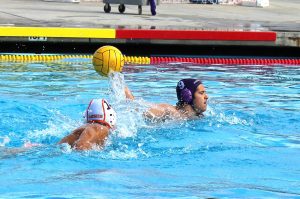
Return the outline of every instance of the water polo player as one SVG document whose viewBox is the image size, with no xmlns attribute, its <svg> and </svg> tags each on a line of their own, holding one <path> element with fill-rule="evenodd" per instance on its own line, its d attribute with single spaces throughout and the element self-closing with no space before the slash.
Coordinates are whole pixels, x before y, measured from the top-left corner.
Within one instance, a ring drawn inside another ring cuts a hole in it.
<svg viewBox="0 0 300 199">
<path fill-rule="evenodd" d="M 148 110 L 144 115 L 147 119 L 154 121 L 163 121 L 169 119 L 191 119 L 203 115 L 207 108 L 207 104 L 208 96 L 206 93 L 205 87 L 199 79 L 183 79 L 178 82 L 176 89 L 178 101 L 175 107 L 169 104 L 156 104 L 152 106 Z M 134 98 L 130 91 L 126 87 L 125 91 L 126 97 L 130 99 L 134 99 Z"/>
<path fill-rule="evenodd" d="M 87 108 L 85 115 L 86 124 L 76 129 L 69 135 L 63 138 L 58 144 L 67 143 L 73 148 L 77 150 L 88 150 L 96 146 L 103 146 L 105 141 L 109 134 L 110 130 L 114 128 L 116 123 L 116 113 L 106 100 L 102 99 L 94 99 L 90 101 L 90 102 Z"/>
</svg>

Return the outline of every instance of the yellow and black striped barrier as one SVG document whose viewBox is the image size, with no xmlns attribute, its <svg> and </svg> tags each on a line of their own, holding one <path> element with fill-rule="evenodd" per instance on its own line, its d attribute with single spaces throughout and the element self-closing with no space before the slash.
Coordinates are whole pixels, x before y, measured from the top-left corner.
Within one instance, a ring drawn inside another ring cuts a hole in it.
<svg viewBox="0 0 300 199">
<path fill-rule="evenodd" d="M 202 65 L 220 64 L 229 65 L 274 65 L 278 64 L 289 65 L 300 65 L 300 59 L 296 58 L 280 58 L 282 59 L 274 58 L 237 58 L 231 57 L 227 58 L 211 57 L 168 57 L 162 56 L 154 57 L 130 56 L 124 55 L 124 60 L 126 64 L 139 64 L 143 65 L 150 64 L 157 64 L 174 62 L 185 63 L 192 63 Z M 0 54 L 0 62 L 56 62 L 79 63 L 87 63 L 92 62 L 92 55 L 63 55 L 55 54 L 51 55 L 41 54 Z"/>
<path fill-rule="evenodd" d="M 0 57 L 0 61 L 5 62 L 48 62 L 59 61 L 63 61 L 67 60 L 67 62 L 91 62 L 92 60 L 92 55 L 55 55 L 57 54 L 51 55 L 47 55 L 39 54 L 41 55 L 31 54 L 1 54 Z M 150 64 L 150 58 L 148 57 L 134 56 L 125 56 L 124 54 L 125 63 L 128 64 Z"/>
</svg>

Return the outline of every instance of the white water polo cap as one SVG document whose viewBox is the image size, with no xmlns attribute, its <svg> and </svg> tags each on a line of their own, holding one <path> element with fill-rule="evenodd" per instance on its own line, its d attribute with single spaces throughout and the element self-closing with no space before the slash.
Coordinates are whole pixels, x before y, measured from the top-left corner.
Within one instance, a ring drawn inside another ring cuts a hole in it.
<svg viewBox="0 0 300 199">
<path fill-rule="evenodd" d="M 112 128 L 115 126 L 116 122 L 116 113 L 109 103 L 104 99 L 92 99 L 90 102 L 86 111 L 86 122 L 89 123 L 98 123 L 103 124 L 111 128 Z"/>
</svg>

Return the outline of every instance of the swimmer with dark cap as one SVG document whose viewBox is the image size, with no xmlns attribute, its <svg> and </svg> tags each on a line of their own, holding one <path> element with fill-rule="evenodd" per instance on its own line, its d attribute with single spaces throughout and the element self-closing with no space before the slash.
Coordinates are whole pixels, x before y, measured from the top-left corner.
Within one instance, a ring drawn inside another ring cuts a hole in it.
<svg viewBox="0 0 300 199">
<path fill-rule="evenodd" d="M 168 104 L 156 104 L 152 106 L 144 113 L 144 117 L 154 122 L 158 122 L 167 120 L 186 119 L 192 119 L 201 116 L 206 111 L 208 96 L 204 87 L 201 81 L 197 79 L 183 79 L 178 82 L 176 89 L 178 101 L 176 106 Z M 76 129 L 69 135 L 63 138 L 58 144 L 67 143 L 74 149 L 79 150 L 87 150 L 91 149 L 95 146 L 103 146 L 107 137 L 108 137 L 110 130 L 115 128 L 116 120 L 116 113 L 106 100 L 102 99 L 93 99 L 89 104 L 85 115 L 87 123 Z M 126 98 L 133 100 L 134 98 L 130 90 L 126 86 L 125 91 Z"/>
<path fill-rule="evenodd" d="M 94 99 L 90 101 L 90 102 L 85 113 L 86 124 L 83 125 L 76 129 L 69 135 L 63 138 L 59 143 L 60 144 L 66 143 L 70 145 L 73 149 L 80 150 L 88 150 L 94 147 L 102 147 L 105 141 L 109 134 L 110 130 L 115 128 L 116 120 L 116 113 L 107 101 L 103 99 Z"/>
<path fill-rule="evenodd" d="M 175 106 L 168 104 L 157 104 L 152 106 L 148 111 L 143 114 L 148 119 L 152 121 L 161 121 L 177 119 L 191 119 L 196 118 L 203 115 L 207 108 L 207 104 L 208 96 L 206 92 L 205 87 L 199 79 L 183 79 L 178 82 L 176 89 L 178 101 Z M 125 90 L 126 97 L 130 99 L 134 99 L 134 97 L 128 89 L 127 87 Z"/>
</svg>

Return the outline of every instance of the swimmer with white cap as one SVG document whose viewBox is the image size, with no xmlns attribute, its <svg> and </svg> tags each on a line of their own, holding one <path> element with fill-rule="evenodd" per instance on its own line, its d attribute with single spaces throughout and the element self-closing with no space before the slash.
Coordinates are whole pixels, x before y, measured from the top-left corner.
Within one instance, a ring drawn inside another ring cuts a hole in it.
<svg viewBox="0 0 300 199">
<path fill-rule="evenodd" d="M 90 102 L 85 113 L 86 124 L 76 129 L 69 135 L 63 138 L 58 144 L 67 143 L 73 148 L 77 150 L 87 150 L 91 149 L 95 146 L 103 146 L 105 141 L 109 134 L 110 130 L 114 128 L 116 123 L 116 113 L 107 101 L 103 99 L 94 99 L 90 101 Z"/>
<path fill-rule="evenodd" d="M 144 114 L 145 118 L 155 122 L 165 121 L 169 119 L 173 120 L 180 119 L 192 119 L 203 115 L 207 108 L 208 95 L 206 93 L 205 87 L 199 79 L 183 79 L 178 82 L 176 89 L 178 101 L 176 106 L 168 104 L 156 104 L 150 107 Z M 116 113 L 106 100 L 102 99 L 92 99 L 86 111 L 86 124 L 76 129 L 69 135 L 62 139 L 58 144 L 66 143 L 76 150 L 87 150 L 92 149 L 94 145 L 103 146 L 105 141 L 109 134 L 110 130 L 114 128 L 116 123 Z M 134 97 L 129 89 L 125 86 L 125 94 L 127 99 L 134 100 Z"/>
<path fill-rule="evenodd" d="M 155 122 L 160 121 L 182 119 L 191 119 L 196 118 L 203 115 L 207 108 L 207 104 L 208 96 L 205 88 L 200 79 L 194 79 L 188 78 L 190 79 L 183 79 L 178 82 L 176 89 L 178 101 L 175 106 L 168 104 L 156 104 L 150 107 L 147 112 L 144 113 L 144 116 L 148 119 Z M 130 99 L 135 99 L 127 87 L 125 90 L 126 97 Z"/>
</svg>

